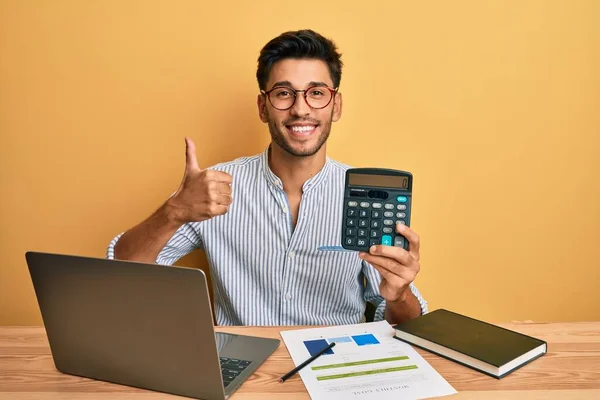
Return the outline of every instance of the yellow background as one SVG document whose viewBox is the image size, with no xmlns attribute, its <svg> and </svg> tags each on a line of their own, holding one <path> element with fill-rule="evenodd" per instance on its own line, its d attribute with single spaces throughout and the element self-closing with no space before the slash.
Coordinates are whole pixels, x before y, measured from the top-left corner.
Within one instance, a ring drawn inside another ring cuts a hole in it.
<svg viewBox="0 0 600 400">
<path fill-rule="evenodd" d="M 257 118 L 255 70 L 259 49 L 271 38 L 287 30 L 311 28 L 335 40 L 343 53 L 344 116 L 333 128 L 328 147 L 330 157 L 355 166 L 387 167 L 411 171 L 415 176 L 413 226 L 422 238 L 422 270 L 416 282 L 433 309 L 442 307 L 492 321 L 531 320 L 541 321 L 600 320 L 600 137 L 600 1 L 414 1 L 360 2 L 308 0 L 300 2 L 262 1 L 44 1 L 0 0 L 0 324 L 42 324 L 23 254 L 27 249 L 103 257 L 110 238 L 148 216 L 177 188 L 184 169 L 184 135 L 195 138 L 201 167 L 262 151 L 269 142 L 268 130 Z M 203 255 L 193 252 L 182 264 L 199 265 Z"/>
</svg>

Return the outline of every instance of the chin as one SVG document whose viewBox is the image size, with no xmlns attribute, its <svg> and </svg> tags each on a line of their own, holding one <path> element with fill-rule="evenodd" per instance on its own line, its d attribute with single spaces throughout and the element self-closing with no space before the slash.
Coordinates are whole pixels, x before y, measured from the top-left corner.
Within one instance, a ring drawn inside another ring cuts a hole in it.
<svg viewBox="0 0 600 400">
<path fill-rule="evenodd" d="M 284 150 L 290 154 L 294 156 L 301 157 L 309 157 L 314 155 L 319 152 L 319 150 L 323 147 L 318 145 L 314 145 L 309 147 L 298 147 L 292 146 L 288 143 L 285 147 Z"/>
</svg>

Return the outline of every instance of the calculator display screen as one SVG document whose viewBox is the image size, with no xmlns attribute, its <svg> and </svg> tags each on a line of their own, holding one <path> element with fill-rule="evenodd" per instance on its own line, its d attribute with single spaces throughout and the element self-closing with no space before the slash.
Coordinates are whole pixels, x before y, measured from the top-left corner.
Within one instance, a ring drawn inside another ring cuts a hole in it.
<svg viewBox="0 0 600 400">
<path fill-rule="evenodd" d="M 383 175 L 361 174 L 349 174 L 349 185 L 380 187 L 399 188 L 404 189 L 408 189 L 409 185 L 409 178 L 405 176 Z"/>
</svg>

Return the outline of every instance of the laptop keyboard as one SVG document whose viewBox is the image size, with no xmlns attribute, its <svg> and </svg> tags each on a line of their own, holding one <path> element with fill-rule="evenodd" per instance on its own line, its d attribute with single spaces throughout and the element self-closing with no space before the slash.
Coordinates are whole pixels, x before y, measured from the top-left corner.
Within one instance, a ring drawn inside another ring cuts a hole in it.
<svg viewBox="0 0 600 400">
<path fill-rule="evenodd" d="M 220 357 L 220 363 L 224 386 L 226 387 L 238 376 L 242 373 L 247 366 L 252 363 L 249 361 L 241 360 L 233 358 L 225 357 Z"/>
</svg>

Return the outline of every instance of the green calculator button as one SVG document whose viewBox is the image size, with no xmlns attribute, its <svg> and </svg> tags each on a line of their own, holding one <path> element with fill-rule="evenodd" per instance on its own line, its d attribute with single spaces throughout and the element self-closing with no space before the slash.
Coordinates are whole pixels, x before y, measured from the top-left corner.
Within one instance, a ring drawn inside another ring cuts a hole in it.
<svg viewBox="0 0 600 400">
<path fill-rule="evenodd" d="M 398 202 L 401 203 L 406 203 L 407 201 L 407 197 L 405 196 L 398 196 L 397 199 Z"/>
<path fill-rule="evenodd" d="M 392 246 L 392 237 L 389 235 L 383 235 L 381 241 L 382 245 Z"/>
</svg>

